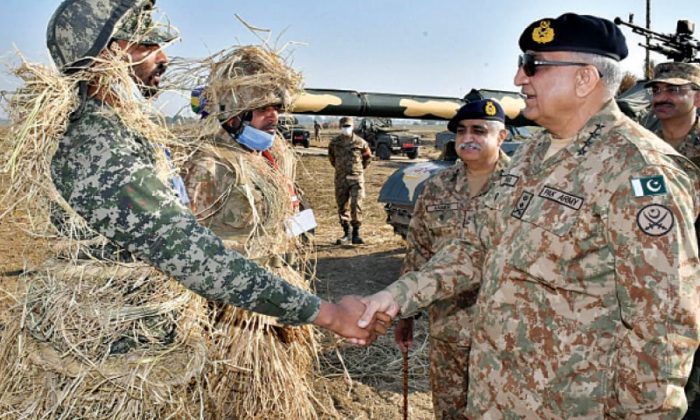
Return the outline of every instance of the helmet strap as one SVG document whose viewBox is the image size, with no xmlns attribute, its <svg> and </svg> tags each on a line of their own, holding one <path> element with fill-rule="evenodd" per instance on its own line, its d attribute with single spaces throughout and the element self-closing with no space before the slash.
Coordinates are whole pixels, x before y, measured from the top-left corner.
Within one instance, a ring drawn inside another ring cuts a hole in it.
<svg viewBox="0 0 700 420">
<path fill-rule="evenodd" d="M 78 106 L 69 116 L 69 120 L 72 122 L 78 120 L 82 115 L 85 109 L 87 101 L 88 93 L 88 82 L 84 80 L 78 81 L 78 96 L 79 102 Z"/>
</svg>

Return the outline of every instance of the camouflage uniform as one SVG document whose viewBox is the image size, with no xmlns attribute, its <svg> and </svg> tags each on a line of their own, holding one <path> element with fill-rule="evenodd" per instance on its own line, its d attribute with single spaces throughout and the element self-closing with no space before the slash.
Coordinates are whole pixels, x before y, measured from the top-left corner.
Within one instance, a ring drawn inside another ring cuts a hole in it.
<svg viewBox="0 0 700 420">
<path fill-rule="evenodd" d="M 675 149 L 681 154 L 697 163 L 700 161 L 700 118 L 697 118 L 695 124 L 686 136 Z M 663 131 L 661 125 L 655 130 L 655 134 L 659 137 L 663 139 Z"/>
<path fill-rule="evenodd" d="M 451 294 L 481 287 L 476 305 L 469 366 L 470 376 L 467 415 L 473 418 L 594 418 L 617 417 L 680 418 L 686 407 L 683 390 L 698 343 L 700 272 L 693 223 L 700 209 L 695 193 L 698 172 L 673 149 L 624 116 L 612 100 L 586 124 L 569 146 L 542 162 L 551 140 L 546 130 L 520 148 L 498 184 L 490 189 L 474 219 L 478 244 L 467 236 L 446 246 L 418 273 L 409 273 L 388 288 L 405 315 Z"/>
<path fill-rule="evenodd" d="M 371 162 L 371 153 L 367 141 L 353 133 L 352 137 L 340 135 L 332 139 L 328 147 L 328 154 L 331 165 L 335 167 L 335 193 L 340 223 L 344 226 L 351 225 L 356 228 L 360 226 L 362 221 L 362 200 L 364 196 L 364 170 Z M 348 201 L 350 201 L 350 214 L 348 214 Z"/>
<path fill-rule="evenodd" d="M 70 123 L 52 161 L 53 180 L 59 192 L 73 209 L 85 219 L 91 227 L 137 258 L 145 261 L 173 277 L 190 289 L 207 298 L 279 318 L 281 322 L 294 324 L 309 322 L 317 315 L 320 305 L 318 297 L 292 286 L 236 253 L 224 247 L 222 241 L 210 231 L 200 225 L 190 211 L 182 205 L 172 189 L 156 176 L 153 145 L 145 139 L 125 127 L 110 107 L 95 100 L 89 100 L 81 118 Z"/>
<path fill-rule="evenodd" d="M 283 221 L 294 214 L 298 208 L 298 200 L 293 185 L 293 168 L 276 168 L 264 155 L 245 150 L 228 135 L 223 134 L 227 137 L 218 136 L 213 142 L 211 150 L 199 152 L 189 162 L 185 182 L 193 212 L 200 222 L 223 240 L 226 246 L 244 254 L 250 248 L 246 244 L 252 236 L 280 236 L 274 242 L 279 245 L 287 239 Z M 289 151 L 282 139 L 276 139 L 274 151 L 288 155 Z M 284 203 L 284 209 L 275 209 L 279 216 L 270 221 L 271 205 L 278 202 Z M 266 197 L 260 187 L 275 188 L 267 193 L 274 197 Z M 265 232 L 253 232 L 257 224 L 266 227 Z M 270 255 L 276 250 L 267 248 L 265 254 Z M 268 151 L 270 157 L 278 164 L 272 152 Z M 267 182 L 261 186 L 261 175 Z M 253 171 L 258 172 L 257 176 L 247 173 Z M 270 176 L 258 173 L 265 170 Z M 277 226 L 267 226 L 273 221 Z M 254 254 L 253 258 L 263 257 Z"/>
<path fill-rule="evenodd" d="M 429 307 L 430 337 L 430 376 L 434 410 L 436 418 L 463 418 L 463 412 L 467 402 L 468 368 L 473 304 L 476 300 L 477 290 L 462 293 L 455 297 L 436 302 Z M 411 220 L 407 237 L 408 249 L 402 268 L 402 274 L 420 269 L 445 244 L 453 239 L 459 238 L 463 221 L 479 206 L 479 199 L 485 192 L 487 186 L 474 198 L 469 198 L 467 166 L 459 159 L 452 167 L 440 172 L 426 182 L 425 187 L 418 199 Z M 495 171 L 497 175 L 510 159 L 501 151 Z"/>
<path fill-rule="evenodd" d="M 687 419 L 700 418 L 700 349 L 695 355 L 692 369 L 685 388 L 686 395 L 688 402 L 689 410 L 685 418 Z M 677 151 L 693 161 L 693 162 L 700 165 L 700 118 L 698 118 L 694 126 L 681 143 L 676 148 Z M 660 126 L 654 133 L 662 139 L 663 134 Z M 696 221 L 696 229 L 699 227 Z"/>
</svg>

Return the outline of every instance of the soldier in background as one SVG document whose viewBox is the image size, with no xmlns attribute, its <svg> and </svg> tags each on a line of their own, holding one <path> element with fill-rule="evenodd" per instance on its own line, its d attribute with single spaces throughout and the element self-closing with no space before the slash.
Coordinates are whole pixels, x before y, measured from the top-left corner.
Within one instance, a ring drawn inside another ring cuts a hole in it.
<svg viewBox="0 0 700 420">
<path fill-rule="evenodd" d="M 314 137 L 315 141 L 320 141 L 320 134 L 321 126 L 317 120 L 314 120 Z"/>
<path fill-rule="evenodd" d="M 654 132 L 682 154 L 697 164 L 700 164 L 700 120 L 697 115 L 697 109 L 700 104 L 700 65 L 694 63 L 668 62 L 657 65 L 654 70 L 654 78 L 645 85 L 651 89 L 652 95 L 652 111 L 661 124 Z M 700 418 L 700 352 L 695 353 L 692 371 L 685 388 L 689 408 L 685 418 Z"/>
<path fill-rule="evenodd" d="M 359 232 L 362 221 L 362 200 L 364 196 L 364 170 L 371 162 L 371 151 L 367 142 L 353 132 L 353 117 L 342 117 L 339 121 L 341 133 L 330 141 L 328 148 L 328 154 L 331 165 L 335 168 L 335 193 L 340 223 L 345 234 L 335 244 L 348 244 L 350 240 L 354 244 L 364 244 Z M 350 229 L 352 225 L 352 236 L 350 236 Z M 348 202 L 350 208 L 348 213 Z"/>
<path fill-rule="evenodd" d="M 651 107 L 654 114 L 661 124 L 654 133 L 672 146 L 680 153 L 692 160 L 700 159 L 700 121 L 697 117 L 697 109 L 700 104 L 700 65 L 694 63 L 672 62 L 658 64 L 654 69 L 655 77 L 645 85 L 652 91 Z"/>
<path fill-rule="evenodd" d="M 519 66 L 514 80 L 527 99 L 523 115 L 546 129 L 519 148 L 499 182 L 489 189 L 475 218 L 476 231 L 442 248 L 418 273 L 408 273 L 386 289 L 364 299 L 370 316 L 375 309 L 409 315 L 434 301 L 479 287 L 471 344 L 467 417 L 472 418 L 680 418 L 687 408 L 684 390 L 698 343 L 700 308 L 700 266 L 694 226 L 700 207 L 695 191 L 700 174 L 697 168 L 674 149 L 622 114 L 613 99 L 622 77 L 619 61 L 628 55 L 623 33 L 612 22 L 598 17 L 570 13 L 533 22 L 521 33 Z"/>
<path fill-rule="evenodd" d="M 510 160 L 506 154 L 501 151 L 500 146 L 507 136 L 504 111 L 498 102 L 491 100 L 483 100 L 465 104 L 448 123 L 448 130 L 456 134 L 454 148 L 459 158 L 454 165 L 430 178 L 418 199 L 410 223 L 407 239 L 408 247 L 401 271 L 402 274 L 419 270 L 440 248 L 451 240 L 459 238 L 462 225 L 480 205 L 480 198 L 487 191 L 489 178 L 506 166 Z M 430 378 L 434 411 L 436 419 L 463 419 L 467 402 L 468 364 L 473 308 L 479 290 L 471 290 L 451 298 L 436 302 L 429 307 L 430 361 Z M 408 351 L 413 335 L 413 317 L 399 320 L 395 330 L 395 338 L 403 352 Z"/>
</svg>

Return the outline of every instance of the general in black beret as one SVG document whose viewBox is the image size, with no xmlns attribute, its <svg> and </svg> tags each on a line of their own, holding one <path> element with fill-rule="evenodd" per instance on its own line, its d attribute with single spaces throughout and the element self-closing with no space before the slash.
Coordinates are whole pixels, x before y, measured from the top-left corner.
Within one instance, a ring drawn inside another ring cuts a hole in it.
<svg viewBox="0 0 700 420">
<path fill-rule="evenodd" d="M 572 13 L 566 13 L 554 19 L 548 18 L 540 19 L 530 24 L 524 31 L 519 40 L 519 45 L 522 51 L 546 52 L 553 51 L 569 51 L 591 53 L 609 57 L 618 61 L 623 59 L 628 55 L 628 51 L 624 35 L 614 23 L 606 19 L 588 15 L 580 15 Z"/>
<path fill-rule="evenodd" d="M 490 99 L 481 100 L 470 102 L 462 106 L 452 118 L 447 125 L 448 130 L 455 133 L 459 122 L 466 119 L 472 119 L 489 120 L 505 122 L 505 114 L 503 108 L 496 100 Z"/>
</svg>

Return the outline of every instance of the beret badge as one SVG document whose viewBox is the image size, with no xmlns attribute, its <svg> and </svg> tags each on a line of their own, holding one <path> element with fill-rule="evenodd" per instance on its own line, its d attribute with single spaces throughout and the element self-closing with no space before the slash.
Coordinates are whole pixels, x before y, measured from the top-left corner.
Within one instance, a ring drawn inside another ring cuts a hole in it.
<svg viewBox="0 0 700 420">
<path fill-rule="evenodd" d="M 541 21 L 539 26 L 533 29 L 532 36 L 533 41 L 540 44 L 545 44 L 550 42 L 554 40 L 555 33 L 553 28 L 550 27 L 551 22 L 548 20 Z"/>
<path fill-rule="evenodd" d="M 484 108 L 484 113 L 488 115 L 488 116 L 492 116 L 496 115 L 497 111 L 496 107 L 495 106 L 492 101 L 487 101 Z"/>
</svg>

